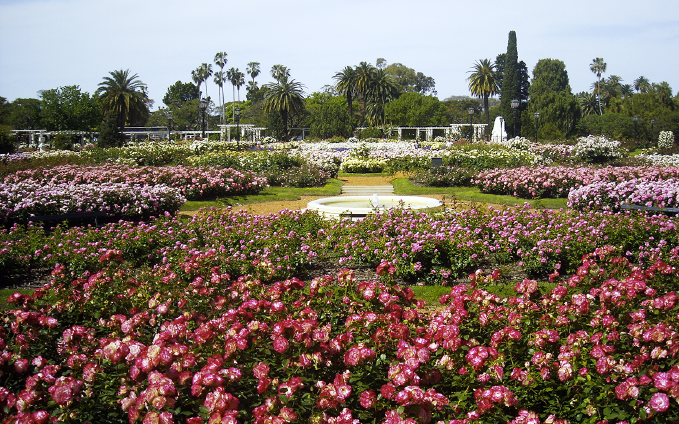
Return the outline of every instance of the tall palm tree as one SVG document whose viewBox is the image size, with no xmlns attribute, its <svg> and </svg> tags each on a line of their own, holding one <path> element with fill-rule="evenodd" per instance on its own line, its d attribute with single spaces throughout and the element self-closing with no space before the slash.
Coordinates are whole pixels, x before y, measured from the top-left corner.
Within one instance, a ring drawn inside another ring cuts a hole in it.
<svg viewBox="0 0 679 424">
<path fill-rule="evenodd" d="M 590 65 L 590 70 L 597 76 L 598 80 L 598 85 L 597 96 L 599 103 L 599 114 L 602 115 L 601 98 L 601 78 L 602 74 L 606 72 L 607 63 L 605 63 L 603 58 L 595 58 Z"/>
<path fill-rule="evenodd" d="M 146 85 L 139 79 L 137 74 L 131 75 L 130 70 L 121 70 L 123 69 L 110 72 L 110 76 L 104 77 L 102 82 L 98 84 L 99 87 L 96 92 L 102 105 L 102 112 L 106 113 L 111 112 L 115 113 L 117 126 L 120 130 L 126 125 L 142 125 L 149 116 L 148 99 L 146 91 Z"/>
<path fill-rule="evenodd" d="M 245 75 L 242 71 L 241 73 L 238 69 L 236 69 L 235 80 L 235 86 L 238 93 L 238 101 L 240 104 L 240 87 L 244 85 L 245 81 L 244 79 Z"/>
<path fill-rule="evenodd" d="M 265 112 L 279 112 L 285 128 L 284 133 L 284 141 L 289 141 L 288 122 L 289 114 L 301 112 L 304 108 L 304 86 L 300 83 L 283 75 L 277 82 L 265 84 L 263 87 L 266 91 L 263 108 Z"/>
<path fill-rule="evenodd" d="M 356 69 L 349 66 L 346 66 L 343 70 L 335 74 L 333 78 L 337 81 L 335 87 L 338 93 L 346 96 L 350 120 L 353 116 L 353 98 L 356 88 L 357 73 Z"/>
<path fill-rule="evenodd" d="M 247 92 L 251 99 L 255 99 L 258 89 L 255 79 L 261 72 L 260 67 L 260 62 L 248 62 L 246 69 L 247 74 L 251 76 L 251 81 L 248 82 L 247 87 Z"/>
<path fill-rule="evenodd" d="M 227 80 L 225 72 L 221 70 L 214 73 L 214 80 L 215 84 L 219 87 L 220 92 L 221 110 L 220 119 L 220 123 L 223 123 L 224 113 L 224 94 L 223 85 Z"/>
<path fill-rule="evenodd" d="M 224 114 L 224 96 L 223 85 L 226 80 L 226 77 L 223 71 L 225 66 L 228 61 L 226 52 L 217 52 L 213 60 L 216 65 L 219 66 L 220 70 L 214 73 L 214 82 L 218 85 L 219 89 L 219 93 L 218 95 L 221 102 L 221 109 L 220 122 L 223 122 Z"/>
<path fill-rule="evenodd" d="M 355 87 L 356 93 L 363 97 L 365 97 L 368 91 L 375 72 L 377 69 L 370 64 L 366 62 L 361 62 L 356 68 L 356 82 Z"/>
<path fill-rule="evenodd" d="M 658 84 L 654 83 L 652 85 L 652 90 L 656 95 L 660 103 L 667 105 L 674 109 L 674 104 L 672 100 L 672 89 L 670 85 L 665 81 Z"/>
<path fill-rule="evenodd" d="M 231 67 L 226 73 L 227 78 L 232 85 L 233 103 L 235 103 L 236 99 L 236 87 L 239 83 L 242 74 L 237 68 Z M 235 123 L 235 108 L 232 104 L 232 119 Z M 239 88 L 242 83 L 240 83 Z"/>
<path fill-rule="evenodd" d="M 366 94 L 368 100 L 367 111 L 367 117 L 371 125 L 375 125 L 384 124 L 384 108 L 386 104 L 398 97 L 399 93 L 398 85 L 394 78 L 383 69 L 375 69 L 372 75 L 372 79 L 368 87 Z"/>
<path fill-rule="evenodd" d="M 471 75 L 467 79 L 469 83 L 469 90 L 475 97 L 483 98 L 486 122 L 487 125 L 490 125 L 489 118 L 489 97 L 500 93 L 500 89 L 496 75 L 496 71 L 495 64 L 488 59 L 483 59 L 476 62 L 470 71 Z"/>
<path fill-rule="evenodd" d="M 209 78 L 213 75 L 212 66 L 212 65 L 207 63 L 203 63 L 199 68 L 200 75 L 203 82 L 205 82 L 205 87 L 206 93 L 205 97 L 209 99 L 207 87 L 207 82 Z"/>
<path fill-rule="evenodd" d="M 201 92 L 200 87 L 203 81 L 203 80 L 201 68 L 200 66 L 194 70 L 191 71 L 191 73 L 192 81 L 197 85 L 199 93 L 199 98 L 203 96 Z"/>
<path fill-rule="evenodd" d="M 288 78 L 290 77 L 290 73 L 289 69 L 285 66 L 283 65 L 277 64 L 272 66 L 271 71 L 271 75 L 275 80 L 279 82 L 284 78 Z"/>
<path fill-rule="evenodd" d="M 652 87 L 650 82 L 646 77 L 642 76 L 639 77 L 633 81 L 634 88 L 637 92 L 642 93 L 648 93 Z"/>
</svg>

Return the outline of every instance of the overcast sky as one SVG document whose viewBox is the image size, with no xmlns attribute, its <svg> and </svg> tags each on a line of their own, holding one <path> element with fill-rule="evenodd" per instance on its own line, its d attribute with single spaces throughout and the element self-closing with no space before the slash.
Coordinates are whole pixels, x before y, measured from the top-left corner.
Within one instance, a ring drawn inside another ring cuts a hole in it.
<svg viewBox="0 0 679 424">
<path fill-rule="evenodd" d="M 38 91 L 76 84 L 85 92 L 94 93 L 99 82 L 113 70 L 129 69 L 147 84 L 155 108 L 164 107 L 161 101 L 169 86 L 179 80 L 189 83 L 192 71 L 204 62 L 213 63 L 215 52 L 228 52 L 227 69 L 234 66 L 244 72 L 248 61 L 260 62 L 262 73 L 257 79 L 259 86 L 272 80 L 269 71 L 273 64 L 283 64 L 291 70 L 291 77 L 305 85 L 307 94 L 333 83 L 334 73 L 364 61 L 374 64 L 377 58 L 385 58 L 388 63 L 399 62 L 435 79 L 439 99 L 469 94 L 466 78 L 476 60 L 491 59 L 506 51 L 509 31 L 516 30 L 519 59 L 526 63 L 530 73 L 538 60 L 546 57 L 565 62 L 573 93 L 589 90 L 596 77 L 588 68 L 593 59 L 601 56 L 607 64 L 606 76 L 619 75 L 626 84 L 643 75 L 652 82 L 668 81 L 676 95 L 679 85 L 679 0 L 575 0 L 556 2 L 547 0 L 479 1 L 421 0 L 192 0 L 0 0 L 0 95 L 11 101 L 17 98 L 39 98 Z M 216 99 L 217 87 L 211 78 L 207 93 Z M 226 95 L 231 98 L 231 85 L 226 83 Z"/>
</svg>

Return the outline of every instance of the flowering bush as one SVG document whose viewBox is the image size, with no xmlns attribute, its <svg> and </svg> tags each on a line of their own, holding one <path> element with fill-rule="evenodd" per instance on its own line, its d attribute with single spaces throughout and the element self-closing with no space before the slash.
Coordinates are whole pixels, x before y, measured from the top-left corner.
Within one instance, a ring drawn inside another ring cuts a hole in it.
<svg viewBox="0 0 679 424">
<path fill-rule="evenodd" d="M 124 183 L 96 184 L 84 184 L 78 185 L 51 183 L 23 182 L 14 184 L 0 184 L 0 223 L 5 225 L 24 221 L 33 216 L 56 215 L 81 212 L 102 211 L 131 218 L 144 218 L 154 215 L 158 216 L 168 212 L 172 214 L 176 213 L 185 201 L 179 190 L 162 185 L 150 186 L 137 186 Z"/>
<path fill-rule="evenodd" d="M 601 182 L 588 185 L 575 190 L 571 191 L 568 197 L 570 207 L 582 209 L 587 208 L 610 210 L 618 210 L 622 204 L 628 204 L 664 208 L 674 208 L 679 207 L 679 179 L 670 179 L 663 181 L 652 181 L 640 179 L 633 179 L 628 181 L 618 182 Z"/>
<path fill-rule="evenodd" d="M 658 144 L 658 148 L 663 149 L 669 149 L 673 147 L 674 145 L 674 135 L 672 131 L 661 131 L 659 134 Z"/>
<path fill-rule="evenodd" d="M 214 253 L 195 253 L 176 263 L 153 267 L 128 267 L 117 250 L 102 249 L 98 270 L 74 276 L 63 266 L 54 267 L 52 282 L 31 296 L 11 295 L 17 309 L 3 315 L 0 324 L 0 370 L 3 375 L 0 397 L 6 422 L 48 422 L 51 416 L 63 422 L 242 422 L 381 423 L 562 422 L 672 421 L 679 419 L 679 365 L 675 359 L 679 340 L 674 324 L 678 308 L 676 292 L 678 248 L 654 260 L 644 269 L 632 265 L 609 245 L 582 258 L 576 274 L 562 281 L 556 276 L 554 289 L 540 296 L 535 280 L 517 282 L 514 296 L 501 298 L 486 291 L 496 277 L 476 272 L 441 298 L 441 310 L 424 317 L 411 291 L 388 283 L 393 267 L 388 261 L 378 266 L 379 281 L 359 281 L 350 269 L 306 283 L 295 277 L 267 285 L 253 276 L 231 276 L 213 262 Z"/>
<path fill-rule="evenodd" d="M 667 167 L 663 168 L 643 166 L 639 167 L 592 167 L 568 167 L 560 166 L 542 167 L 521 167 L 510 169 L 496 169 L 480 172 L 471 181 L 483 192 L 489 193 L 510 195 L 528 199 L 537 197 L 566 198 L 571 190 L 587 185 L 600 182 L 618 182 L 635 179 L 659 181 L 675 178 L 679 178 L 679 167 Z"/>
<path fill-rule="evenodd" d="M 85 166 L 67 165 L 50 168 L 41 168 L 18 171 L 4 178 L 5 184 L 15 184 L 23 182 L 28 182 L 36 184 L 98 184 L 121 183 L 132 185 L 163 185 L 176 188 L 185 196 L 191 200 L 220 196 L 250 194 L 259 192 L 267 186 L 266 178 L 258 177 L 252 172 L 241 172 L 230 169 L 221 169 L 213 167 L 187 167 L 183 166 L 163 167 L 141 167 L 109 164 L 100 166 Z"/>
<path fill-rule="evenodd" d="M 373 158 L 350 158 L 343 162 L 340 168 L 341 172 L 352 173 L 379 173 L 384 171 L 387 166 L 387 161 Z"/>
<path fill-rule="evenodd" d="M 601 163 L 612 160 L 621 158 L 625 156 L 626 152 L 619 141 L 609 140 L 604 136 L 595 136 L 591 135 L 587 137 L 580 137 L 576 145 L 573 150 L 573 155 L 584 162 L 593 163 Z"/>
<path fill-rule="evenodd" d="M 466 186 L 470 185 L 474 174 L 469 169 L 453 167 L 447 167 L 441 166 L 433 168 L 429 171 L 422 171 L 415 174 L 412 178 L 413 181 L 424 186 L 437 187 L 447 187 Z"/>
<path fill-rule="evenodd" d="M 497 144 L 500 144 L 506 147 L 511 149 L 522 150 L 529 150 L 531 143 L 529 139 L 522 137 L 518 136 L 513 138 L 497 142 Z"/>
</svg>

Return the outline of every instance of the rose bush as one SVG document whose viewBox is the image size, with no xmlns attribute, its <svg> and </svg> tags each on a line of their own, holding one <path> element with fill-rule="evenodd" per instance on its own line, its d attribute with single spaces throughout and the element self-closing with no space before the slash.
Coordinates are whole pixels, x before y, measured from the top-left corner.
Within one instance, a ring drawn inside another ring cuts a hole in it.
<svg viewBox="0 0 679 424">
<path fill-rule="evenodd" d="M 411 291 L 391 284 L 392 266 L 387 262 L 380 264 L 378 281 L 358 281 L 347 268 L 335 276 L 320 277 L 307 283 L 295 277 L 267 284 L 250 275 L 230 275 L 214 264 L 210 253 L 197 253 L 177 263 L 148 267 L 130 267 L 116 250 L 103 250 L 98 270 L 73 276 L 63 265 L 54 268 L 52 282 L 31 296 L 16 294 L 11 297 L 18 309 L 4 314 L 0 322 L 0 399 L 7 422 L 47 422 L 50 416 L 64 422 L 310 422 L 314 423 L 367 422 L 397 423 L 546 422 L 632 422 L 649 419 L 668 422 L 679 418 L 679 365 L 676 360 L 677 270 L 679 248 L 655 257 L 644 269 L 631 264 L 609 245 L 583 257 L 577 272 L 540 296 L 534 280 L 517 283 L 514 296 L 500 298 L 488 292 L 496 277 L 476 272 L 441 298 L 442 309 L 430 316 L 422 315 Z"/>
</svg>

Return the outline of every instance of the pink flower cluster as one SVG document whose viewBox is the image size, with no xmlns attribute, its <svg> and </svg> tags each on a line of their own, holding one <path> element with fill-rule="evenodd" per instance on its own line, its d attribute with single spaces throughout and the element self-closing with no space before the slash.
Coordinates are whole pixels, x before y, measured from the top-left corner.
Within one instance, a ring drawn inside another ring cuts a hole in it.
<svg viewBox="0 0 679 424">
<path fill-rule="evenodd" d="M 651 181 L 660 181 L 679 178 L 679 167 L 617 167 L 607 166 L 603 167 L 587 166 L 572 167 L 558 166 L 540 166 L 536 167 L 524 167 L 496 169 L 479 173 L 472 179 L 472 183 L 476 184 L 482 192 L 498 194 L 504 194 L 529 199 L 538 197 L 547 198 L 561 198 L 568 197 L 570 191 L 588 185 L 598 183 L 602 184 L 640 179 Z"/>
<path fill-rule="evenodd" d="M 4 183 L 10 185 L 22 183 L 34 183 L 40 185 L 51 184 L 94 185 L 108 185 L 114 183 L 120 183 L 132 186 L 154 186 L 161 185 L 175 188 L 190 200 L 195 200 L 208 197 L 249 194 L 256 193 L 267 187 L 266 178 L 258 177 L 252 172 L 242 172 L 229 168 L 173 166 L 160 167 L 146 166 L 109 165 L 87 166 L 65 165 L 50 168 L 41 168 L 18 171 L 5 177 Z"/>
</svg>

